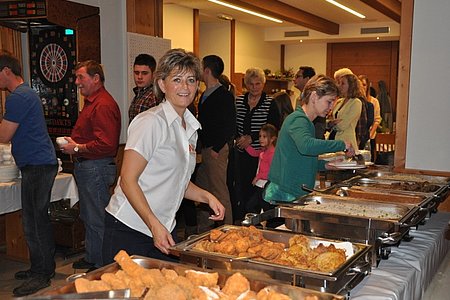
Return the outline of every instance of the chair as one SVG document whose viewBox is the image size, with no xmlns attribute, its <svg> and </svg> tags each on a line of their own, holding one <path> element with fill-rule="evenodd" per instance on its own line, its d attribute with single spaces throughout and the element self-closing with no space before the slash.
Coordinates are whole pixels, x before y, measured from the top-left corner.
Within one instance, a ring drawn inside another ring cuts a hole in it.
<svg viewBox="0 0 450 300">
<path fill-rule="evenodd" d="M 395 149 L 395 133 L 379 133 L 376 135 L 375 142 L 375 156 L 374 161 L 379 164 L 389 164 L 389 165 L 393 164 L 393 160 L 393 156 Z M 388 161 L 392 160 L 391 162 Z M 378 156 L 378 161 L 377 159 Z"/>
</svg>

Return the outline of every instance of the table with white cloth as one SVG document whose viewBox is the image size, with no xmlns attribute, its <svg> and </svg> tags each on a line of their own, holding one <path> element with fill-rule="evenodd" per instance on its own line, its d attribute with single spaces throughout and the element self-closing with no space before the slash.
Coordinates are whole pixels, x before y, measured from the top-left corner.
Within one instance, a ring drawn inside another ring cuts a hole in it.
<svg viewBox="0 0 450 300">
<path fill-rule="evenodd" d="M 13 181 L 5 183 L 0 183 L 0 215 L 6 214 L 5 217 L 5 229 L 6 251 L 7 256 L 15 259 L 24 260 L 28 260 L 28 251 L 23 233 L 21 217 L 21 179 L 17 179 Z M 64 173 L 59 173 L 55 179 L 51 194 L 51 202 L 63 199 L 70 199 L 70 205 L 72 206 L 79 200 L 78 191 L 74 177 L 70 174 Z"/>
<path fill-rule="evenodd" d="M 0 215 L 3 214 L 13 212 L 21 209 L 21 180 L 19 179 L 13 180 L 15 181 L 4 183 L 0 183 Z M 70 205 L 73 206 L 78 200 L 78 192 L 76 184 L 74 178 L 71 174 L 65 173 L 59 173 L 56 177 L 52 190 L 51 197 L 51 201 L 57 201 L 63 199 L 70 199 Z"/>
<path fill-rule="evenodd" d="M 372 273 L 368 276 L 350 292 L 350 299 L 378 300 L 383 299 L 410 300 L 417 300 L 422 299 L 425 291 L 446 255 L 450 248 L 450 240 L 446 240 L 446 231 L 449 230 L 450 212 L 439 212 L 434 214 L 427 221 L 425 225 L 419 226 L 418 230 L 410 230 L 410 234 L 415 238 L 409 242 L 403 242 L 397 247 L 391 247 L 392 252 L 387 260 L 382 260 L 377 268 L 372 268 Z"/>
</svg>

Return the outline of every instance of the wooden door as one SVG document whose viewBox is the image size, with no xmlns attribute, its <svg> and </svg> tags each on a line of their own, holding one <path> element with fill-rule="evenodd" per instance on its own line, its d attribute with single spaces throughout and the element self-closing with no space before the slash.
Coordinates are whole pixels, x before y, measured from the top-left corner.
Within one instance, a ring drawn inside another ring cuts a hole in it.
<svg viewBox="0 0 450 300">
<path fill-rule="evenodd" d="M 368 42 L 346 43 L 329 43 L 327 47 L 327 74 L 332 77 L 334 72 L 339 69 L 344 67 L 349 68 L 357 75 L 363 74 L 367 75 L 373 86 L 378 91 L 378 81 L 382 80 L 386 82 L 387 90 L 392 102 L 391 104 L 395 115 L 396 108 L 397 88 L 398 63 L 399 45 L 399 41 L 389 41 L 385 42 Z"/>
</svg>

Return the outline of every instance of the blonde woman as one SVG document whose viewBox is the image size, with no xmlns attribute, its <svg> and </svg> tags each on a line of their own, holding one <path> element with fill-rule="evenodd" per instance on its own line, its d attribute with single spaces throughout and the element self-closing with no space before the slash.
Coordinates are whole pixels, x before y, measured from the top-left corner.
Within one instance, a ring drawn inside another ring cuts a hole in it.
<svg viewBox="0 0 450 300">
<path fill-rule="evenodd" d="M 353 74 L 345 74 L 345 75 L 338 77 L 337 83 L 341 97 L 336 102 L 332 111 L 330 119 L 328 123 L 332 129 L 329 139 L 335 139 L 349 142 L 357 148 L 356 127 L 359 119 L 361 115 L 362 103 L 358 98 L 360 94 L 360 80 Z"/>
</svg>

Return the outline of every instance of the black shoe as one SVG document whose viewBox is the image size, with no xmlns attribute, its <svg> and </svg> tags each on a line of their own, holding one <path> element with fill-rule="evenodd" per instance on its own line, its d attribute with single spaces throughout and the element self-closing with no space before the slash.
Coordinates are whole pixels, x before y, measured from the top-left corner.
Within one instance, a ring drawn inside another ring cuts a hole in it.
<svg viewBox="0 0 450 300">
<path fill-rule="evenodd" d="M 13 291 L 14 296 L 16 297 L 20 297 L 36 293 L 38 291 L 49 286 L 51 282 L 49 277 L 41 276 L 36 276 L 31 278 L 18 287 L 16 287 Z"/>
<path fill-rule="evenodd" d="M 30 269 L 23 271 L 19 271 L 15 273 L 14 278 L 17 280 L 27 280 L 33 277 L 34 275 Z M 55 272 L 53 272 L 49 277 L 49 278 L 53 278 L 55 276 Z"/>
<path fill-rule="evenodd" d="M 87 262 L 84 258 L 81 259 L 73 263 L 72 266 L 75 269 L 89 269 L 95 266 L 94 263 Z"/>
</svg>

